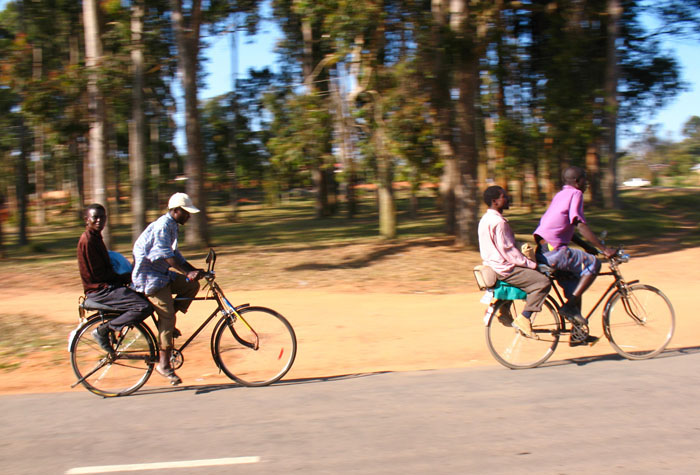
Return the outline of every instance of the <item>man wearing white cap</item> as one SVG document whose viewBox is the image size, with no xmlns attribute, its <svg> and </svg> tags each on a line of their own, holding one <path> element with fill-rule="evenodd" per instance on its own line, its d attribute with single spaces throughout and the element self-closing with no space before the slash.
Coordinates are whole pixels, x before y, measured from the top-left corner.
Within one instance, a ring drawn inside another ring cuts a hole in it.
<svg viewBox="0 0 700 475">
<path fill-rule="evenodd" d="M 199 289 L 198 281 L 204 274 L 204 270 L 196 268 L 186 261 L 178 249 L 178 225 L 184 225 L 188 220 L 191 213 L 198 213 L 199 209 L 194 206 L 190 197 L 184 193 L 176 193 L 171 196 L 168 206 L 168 212 L 152 223 L 144 230 L 136 241 L 133 248 L 134 262 L 132 281 L 134 289 L 145 294 L 154 306 L 158 319 L 160 351 L 160 361 L 155 368 L 157 372 L 168 379 L 173 386 L 182 382 L 173 370 L 170 359 L 172 353 L 176 316 L 176 311 L 186 312 L 191 301 L 187 300 L 176 301 L 173 296 L 189 299 L 195 297 Z M 170 271 L 170 267 L 176 269 L 179 273 Z"/>
</svg>

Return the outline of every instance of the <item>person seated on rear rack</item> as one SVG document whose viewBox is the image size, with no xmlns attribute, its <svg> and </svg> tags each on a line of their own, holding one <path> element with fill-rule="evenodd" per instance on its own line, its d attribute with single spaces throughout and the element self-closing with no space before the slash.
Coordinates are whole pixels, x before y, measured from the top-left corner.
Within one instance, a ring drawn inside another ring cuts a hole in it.
<svg viewBox="0 0 700 475">
<path fill-rule="evenodd" d="M 585 171 L 581 167 L 571 166 L 564 170 L 562 177 L 564 184 L 563 188 L 555 195 L 533 234 L 537 245 L 536 258 L 538 263 L 545 264 L 557 270 L 570 273 L 575 280 L 567 282 L 560 279 L 567 301 L 560 309 L 560 313 L 569 320 L 579 325 L 585 325 L 588 321 L 581 315 L 581 296 L 591 285 L 600 271 L 601 263 L 595 256 L 597 249 L 608 258 L 612 257 L 616 251 L 605 246 L 587 225 L 583 210 L 583 194 L 587 187 L 587 179 Z M 568 246 L 571 240 L 586 250 L 573 249 Z M 577 229 L 595 248 L 574 234 Z"/>
<path fill-rule="evenodd" d="M 508 222 L 502 214 L 504 210 L 509 208 L 509 199 L 505 190 L 499 186 L 490 186 L 484 191 L 483 199 L 489 208 L 481 219 L 478 228 L 479 246 L 483 264 L 493 269 L 499 279 L 521 289 L 527 294 L 526 303 L 521 315 L 516 317 L 512 324 L 528 337 L 533 335 L 530 318 L 532 314 L 540 311 L 551 287 L 551 282 L 548 277 L 536 270 L 537 266 L 535 262 L 529 259 L 518 249 L 513 232 Z"/>
<path fill-rule="evenodd" d="M 109 353 L 113 352 L 110 339 L 110 333 L 114 331 L 119 332 L 124 326 L 131 325 L 141 322 L 152 313 L 153 308 L 147 299 L 127 286 L 131 281 L 131 273 L 117 274 L 114 270 L 108 251 L 103 241 L 102 232 L 106 224 L 107 216 L 105 208 L 100 204 L 95 203 L 87 206 L 84 212 L 86 227 L 78 242 L 77 251 L 77 257 L 79 270 L 83 287 L 87 298 L 97 303 L 111 307 L 118 311 L 123 313 L 115 318 L 107 321 L 96 328 L 92 334 L 100 347 Z"/>
</svg>

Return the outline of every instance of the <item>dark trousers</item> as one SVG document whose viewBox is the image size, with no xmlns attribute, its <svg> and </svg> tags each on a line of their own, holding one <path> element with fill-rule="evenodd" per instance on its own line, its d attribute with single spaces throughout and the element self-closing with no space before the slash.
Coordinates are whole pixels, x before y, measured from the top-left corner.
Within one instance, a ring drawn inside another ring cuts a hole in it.
<svg viewBox="0 0 700 475">
<path fill-rule="evenodd" d="M 109 327 L 118 332 L 123 326 L 130 325 L 143 321 L 146 318 L 153 312 L 153 308 L 149 301 L 142 295 L 130 288 L 126 287 L 114 287 L 112 288 L 105 288 L 88 294 L 89 298 L 94 301 L 123 311 L 121 315 L 109 321 Z"/>
</svg>

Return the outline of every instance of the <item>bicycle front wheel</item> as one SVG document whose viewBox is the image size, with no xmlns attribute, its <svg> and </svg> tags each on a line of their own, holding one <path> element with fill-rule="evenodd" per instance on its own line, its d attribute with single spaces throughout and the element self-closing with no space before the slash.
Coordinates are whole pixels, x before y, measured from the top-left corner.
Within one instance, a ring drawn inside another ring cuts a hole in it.
<svg viewBox="0 0 700 475">
<path fill-rule="evenodd" d="M 273 310 L 262 307 L 247 307 L 238 311 L 240 316 L 232 323 L 230 317 L 224 317 L 220 323 L 215 338 L 214 357 L 218 365 L 228 377 L 245 386 L 265 386 L 280 380 L 290 369 L 295 359 L 297 344 L 293 328 L 283 316 Z"/>
<path fill-rule="evenodd" d="M 87 389 L 95 394 L 105 397 L 111 397 L 128 395 L 142 387 L 151 375 L 156 359 L 156 346 L 151 332 L 141 323 L 123 329 L 119 334 L 115 334 L 114 345 L 114 353 L 110 355 L 102 349 L 92 335 L 92 331 L 96 329 L 103 321 L 99 317 L 87 322 L 79 329 L 71 346 L 71 363 L 75 374 L 82 385 Z"/>
<path fill-rule="evenodd" d="M 486 339 L 489 350 L 495 359 L 504 366 L 513 369 L 523 369 L 537 367 L 549 359 L 557 347 L 561 330 L 560 321 L 550 302 L 545 301 L 540 312 L 532 314 L 531 319 L 532 327 L 536 338 L 524 336 L 521 332 L 512 326 L 513 319 L 522 313 L 525 304 L 521 301 L 503 300 L 496 304 L 486 324 Z"/>
<path fill-rule="evenodd" d="M 614 349 L 623 357 L 636 360 L 652 358 L 664 350 L 672 338 L 675 327 L 675 314 L 670 301 L 661 291 L 651 286 L 642 284 L 630 285 L 626 290 L 615 292 L 608 301 L 603 320 L 604 331 Z"/>
</svg>

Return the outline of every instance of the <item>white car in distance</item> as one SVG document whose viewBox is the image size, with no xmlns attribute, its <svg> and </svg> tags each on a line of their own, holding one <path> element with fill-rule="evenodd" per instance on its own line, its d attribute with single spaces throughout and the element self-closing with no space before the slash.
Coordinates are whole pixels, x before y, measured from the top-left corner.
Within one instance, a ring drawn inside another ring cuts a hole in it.
<svg viewBox="0 0 700 475">
<path fill-rule="evenodd" d="M 623 185 L 629 187 L 637 187 L 646 186 L 650 185 L 650 181 L 645 179 L 639 178 L 632 178 L 623 182 Z"/>
</svg>

